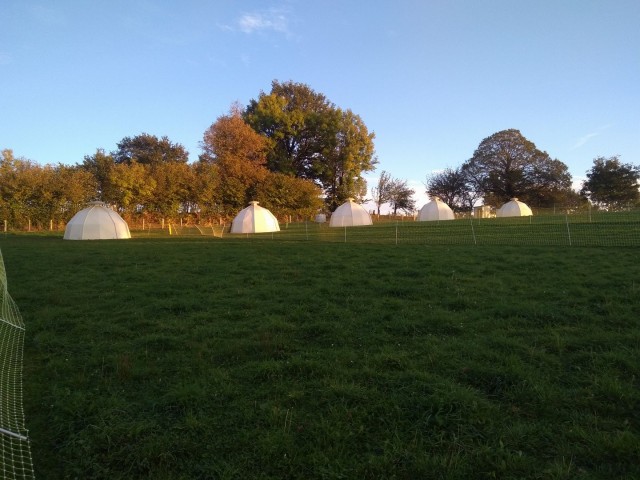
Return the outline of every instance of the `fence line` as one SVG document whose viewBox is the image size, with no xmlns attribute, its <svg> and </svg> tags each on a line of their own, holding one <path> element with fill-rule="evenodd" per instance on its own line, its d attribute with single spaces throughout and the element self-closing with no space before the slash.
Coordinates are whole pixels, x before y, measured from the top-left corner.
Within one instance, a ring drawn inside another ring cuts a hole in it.
<svg viewBox="0 0 640 480">
<path fill-rule="evenodd" d="M 225 231 L 224 238 L 263 239 L 351 243 L 382 243 L 394 245 L 409 244 L 438 245 L 541 245 L 574 246 L 640 246 L 640 211 L 634 212 L 602 212 L 583 215 L 570 215 L 566 213 L 551 215 L 512 218 L 464 219 L 429 222 L 400 221 L 375 222 L 370 226 L 330 228 L 326 223 L 320 224 L 309 222 L 281 225 L 281 231 L 274 234 L 234 235 Z"/>
<path fill-rule="evenodd" d="M 369 243 L 449 245 L 539 245 L 594 246 L 640 246 L 640 210 L 630 210 L 622 212 L 610 212 L 588 209 L 575 210 L 558 208 L 553 210 L 534 210 L 534 215 L 529 217 L 494 218 L 477 218 L 468 216 L 449 221 L 420 222 L 411 217 L 395 218 L 373 216 L 374 225 L 363 227 L 330 228 L 327 223 L 304 222 L 280 224 L 281 231 L 274 234 L 230 235 L 230 224 L 209 223 L 195 224 L 172 222 L 131 224 L 130 228 L 134 237 L 149 236 L 208 236 L 224 238 L 271 239 L 350 243 Z"/>
</svg>

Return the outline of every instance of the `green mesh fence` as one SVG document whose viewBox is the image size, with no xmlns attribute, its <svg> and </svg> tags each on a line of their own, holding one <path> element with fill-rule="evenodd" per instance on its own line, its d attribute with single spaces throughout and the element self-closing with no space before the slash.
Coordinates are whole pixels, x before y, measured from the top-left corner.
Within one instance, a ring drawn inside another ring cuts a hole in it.
<svg viewBox="0 0 640 480">
<path fill-rule="evenodd" d="M 640 210 L 619 212 L 557 210 L 534 210 L 534 215 L 529 217 L 491 218 L 460 218 L 455 220 L 419 222 L 410 217 L 396 220 L 375 220 L 372 226 L 331 228 L 325 223 L 304 222 L 279 225 L 282 231 L 273 233 L 233 235 L 225 232 L 223 238 L 288 240 L 297 241 L 303 240 L 327 242 L 442 245 L 506 245 L 569 246 L 640 246 Z"/>
<path fill-rule="evenodd" d="M 34 479 L 34 474 L 28 433 L 25 427 L 22 397 L 22 375 L 23 365 L 24 325 L 17 307 L 7 290 L 7 281 L 3 258 L 0 251 L 0 474 L 2 479 Z"/>
</svg>

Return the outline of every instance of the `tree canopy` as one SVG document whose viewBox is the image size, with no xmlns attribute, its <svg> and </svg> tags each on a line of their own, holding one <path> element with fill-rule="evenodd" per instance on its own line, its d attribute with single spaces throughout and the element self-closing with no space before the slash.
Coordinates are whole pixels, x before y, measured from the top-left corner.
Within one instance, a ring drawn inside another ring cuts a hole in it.
<svg viewBox="0 0 640 480">
<path fill-rule="evenodd" d="M 415 193 L 414 189 L 409 188 L 406 180 L 395 179 L 387 171 L 382 171 L 376 186 L 372 188 L 373 201 L 376 205 L 378 216 L 380 213 L 380 209 L 383 204 L 389 203 L 392 209 L 394 215 L 396 215 L 398 210 L 408 213 L 415 211 L 415 201 L 412 197 Z"/>
<path fill-rule="evenodd" d="M 266 162 L 267 142 L 265 138 L 253 130 L 243 119 L 238 109 L 234 109 L 227 115 L 221 116 L 206 130 L 201 144 L 203 151 L 199 161 L 215 164 L 220 179 L 218 196 L 216 197 L 223 211 L 233 212 L 247 205 L 249 201 L 255 200 L 257 187 L 265 178 L 268 172 L 265 166 Z"/>
<path fill-rule="evenodd" d="M 124 137 L 117 145 L 117 150 L 111 153 L 114 158 L 116 164 L 124 163 L 128 164 L 135 162 L 154 166 L 159 164 L 175 162 L 184 163 L 188 163 L 188 153 L 182 145 L 178 144 L 174 144 L 165 136 L 160 138 L 146 133 L 141 134 L 133 137 Z"/>
<path fill-rule="evenodd" d="M 556 159 L 551 159 L 547 153 L 538 149 L 535 144 L 524 137 L 518 130 L 511 129 L 498 132 L 484 139 L 469 160 L 463 164 L 462 169 L 473 191 L 484 198 L 486 204 L 499 205 L 514 197 L 518 197 L 523 201 L 540 207 L 551 205 L 571 188 L 571 177 L 565 164 Z"/>
<path fill-rule="evenodd" d="M 640 200 L 639 184 L 640 176 L 640 167 L 627 163 L 622 163 L 617 155 L 608 158 L 602 157 L 595 158 L 591 169 L 586 172 L 587 180 L 583 182 L 581 193 L 591 200 L 595 205 L 610 209 L 618 209 L 636 205 Z"/>
<path fill-rule="evenodd" d="M 395 216 L 399 210 L 409 214 L 416 210 L 415 201 L 412 197 L 416 192 L 408 186 L 408 181 L 396 179 L 391 182 L 390 191 L 390 198 L 389 202 Z"/>
<path fill-rule="evenodd" d="M 290 82 L 280 82 L 273 80 L 270 94 L 261 92 L 257 100 L 251 100 L 244 114 L 245 121 L 256 131 L 268 139 L 267 167 L 272 171 L 312 180 L 323 188 L 329 208 L 333 209 L 350 197 L 362 199 L 366 193 L 366 182 L 362 176 L 363 172 L 373 170 L 376 163 L 373 140 L 375 135 L 369 132 L 361 118 L 349 110 L 342 110 L 305 84 Z"/>
<path fill-rule="evenodd" d="M 449 167 L 441 172 L 436 173 L 428 177 L 425 183 L 426 191 L 431 198 L 438 197 L 455 211 L 470 211 L 480 196 L 470 184 L 469 178 L 462 167 L 452 168 Z"/>
</svg>

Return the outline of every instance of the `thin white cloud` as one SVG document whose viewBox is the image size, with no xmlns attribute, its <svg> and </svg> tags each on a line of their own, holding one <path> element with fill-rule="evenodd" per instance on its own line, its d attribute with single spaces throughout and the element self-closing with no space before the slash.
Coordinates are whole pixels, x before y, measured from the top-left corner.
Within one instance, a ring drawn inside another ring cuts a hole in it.
<svg viewBox="0 0 640 480">
<path fill-rule="evenodd" d="M 12 56 L 9 53 L 3 52 L 0 51 L 0 65 L 6 65 L 10 64 L 12 60 Z"/>
<path fill-rule="evenodd" d="M 593 132 L 588 134 L 587 134 L 579 138 L 577 142 L 573 145 L 572 149 L 576 149 L 581 147 L 587 143 L 591 138 L 597 137 L 601 133 L 597 132 Z"/>
<path fill-rule="evenodd" d="M 265 13 L 245 13 L 238 21 L 238 27 L 245 33 L 250 33 L 267 30 L 272 30 L 276 32 L 284 33 L 288 33 L 287 18 L 281 13 L 272 11 Z"/>
<path fill-rule="evenodd" d="M 244 13 L 235 21 L 231 24 L 217 25 L 220 29 L 232 32 L 241 32 L 249 35 L 257 33 L 263 33 L 274 32 L 283 34 L 287 36 L 292 36 L 289 27 L 291 22 L 286 10 L 279 8 L 271 8 L 273 9 L 263 11 Z"/>
<path fill-rule="evenodd" d="M 587 143 L 593 138 L 598 136 L 602 134 L 602 132 L 609 128 L 612 125 L 605 125 L 579 138 L 576 142 L 572 147 L 571 150 L 577 149 L 583 146 Z"/>
</svg>

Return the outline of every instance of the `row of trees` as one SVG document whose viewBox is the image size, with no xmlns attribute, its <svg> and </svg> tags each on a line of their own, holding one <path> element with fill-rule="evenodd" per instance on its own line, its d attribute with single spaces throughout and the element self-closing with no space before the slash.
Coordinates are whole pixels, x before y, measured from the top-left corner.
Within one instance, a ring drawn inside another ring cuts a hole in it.
<svg viewBox="0 0 640 480">
<path fill-rule="evenodd" d="M 189 165 L 188 153 L 182 145 L 173 143 L 166 137 L 160 138 L 147 134 L 124 138 L 111 153 L 99 148 L 93 155 L 85 156 L 82 163 L 72 166 L 40 166 L 28 160 L 14 157 L 11 150 L 3 150 L 0 168 L 0 215 L 14 223 L 23 223 L 28 219 L 35 225 L 46 225 L 51 220 L 65 222 L 86 201 L 98 199 L 113 205 L 126 216 L 142 216 L 153 220 L 183 216 L 229 218 L 254 199 L 280 216 L 309 217 L 319 210 L 332 210 L 351 196 L 363 202 L 367 189 L 363 173 L 374 169 L 377 162 L 373 145 L 374 134 L 369 132 L 360 117 L 349 110 L 340 109 L 305 84 L 273 81 L 270 93 L 262 93 L 245 108 L 234 104 L 228 114 L 221 116 L 204 132 L 199 160 Z"/>
<path fill-rule="evenodd" d="M 638 185 L 640 170 L 637 166 L 622 163 L 617 156 L 608 158 L 600 157 L 595 159 L 580 192 L 572 190 L 572 179 L 565 164 L 540 150 L 517 130 L 511 129 L 495 133 L 481 142 L 471 158 L 456 168 L 449 168 L 427 178 L 425 185 L 429 195 L 439 197 L 457 211 L 469 211 L 479 202 L 497 207 L 515 196 L 530 205 L 542 208 L 555 205 L 576 206 L 588 200 L 600 208 L 615 209 L 636 205 L 640 200 Z"/>
<path fill-rule="evenodd" d="M 50 221 L 65 222 L 88 200 L 101 200 L 113 205 L 125 216 L 139 216 L 152 221 L 185 217 L 229 219 L 252 200 L 256 200 L 279 216 L 310 217 L 319 210 L 332 211 L 349 197 L 364 202 L 368 190 L 362 174 L 375 169 L 374 137 L 357 114 L 339 108 L 304 84 L 273 81 L 270 93 L 263 92 L 245 108 L 234 104 L 228 114 L 220 116 L 204 133 L 198 160 L 190 164 L 188 153 L 182 145 L 148 134 L 125 137 L 110 154 L 101 148 L 77 165 L 41 166 L 25 159 L 15 158 L 11 150 L 3 150 L 0 162 L 0 217 L 14 223 L 46 226 Z M 580 194 L 572 190 L 572 179 L 565 164 L 540 150 L 517 130 L 499 131 L 483 140 L 470 159 L 457 168 L 449 168 L 427 179 L 426 186 L 428 195 L 440 197 L 457 211 L 469 211 L 478 203 L 498 206 L 515 196 L 535 207 L 580 204 L 587 198 L 597 205 L 611 209 L 638 202 L 639 167 L 621 163 L 618 157 L 596 158 Z M 415 211 L 414 192 L 405 181 L 393 178 L 383 170 L 372 193 L 378 212 L 383 204 L 389 204 L 394 214 Z"/>
</svg>

